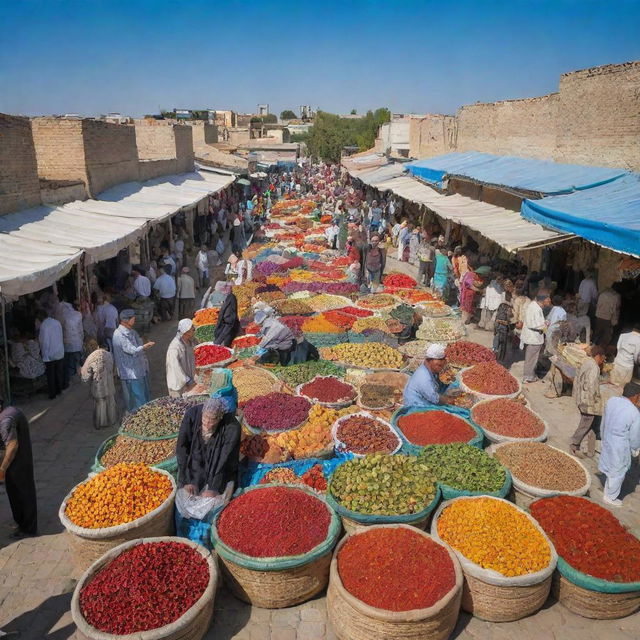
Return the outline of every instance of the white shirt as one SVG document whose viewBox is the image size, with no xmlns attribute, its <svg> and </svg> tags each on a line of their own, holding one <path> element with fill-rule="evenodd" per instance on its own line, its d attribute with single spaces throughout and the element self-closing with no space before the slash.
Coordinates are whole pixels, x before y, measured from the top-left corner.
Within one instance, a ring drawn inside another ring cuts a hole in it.
<svg viewBox="0 0 640 640">
<path fill-rule="evenodd" d="M 96 309 L 96 318 L 98 323 L 101 328 L 114 329 L 118 326 L 119 322 L 118 316 L 118 312 L 115 306 L 110 303 L 103 303 Z"/>
<path fill-rule="evenodd" d="M 499 283 L 494 280 L 487 286 L 483 300 L 483 304 L 481 308 L 485 308 L 491 311 L 495 311 L 501 303 L 505 301 L 505 293 L 503 287 Z"/>
<path fill-rule="evenodd" d="M 640 362 L 640 332 L 632 331 L 620 335 L 617 345 L 617 353 L 614 364 L 624 369 L 632 369 L 636 362 Z"/>
<path fill-rule="evenodd" d="M 71 309 L 66 312 L 62 324 L 63 328 L 64 348 L 66 352 L 81 352 L 83 348 L 84 335 L 83 318 L 80 312 Z"/>
<path fill-rule="evenodd" d="M 560 306 L 553 306 L 551 310 L 547 316 L 547 323 L 550 328 L 567 319 L 567 314 L 564 308 Z"/>
<path fill-rule="evenodd" d="M 581 282 L 579 286 L 578 294 L 580 301 L 586 304 L 590 304 L 596 301 L 598 296 L 598 292 L 597 287 L 593 279 L 589 278 L 584 278 Z"/>
<path fill-rule="evenodd" d="M 605 320 L 609 320 L 614 327 L 618 324 L 621 302 L 621 296 L 612 289 L 607 289 L 599 295 L 595 313 L 596 317 Z"/>
<path fill-rule="evenodd" d="M 39 340 L 41 355 L 44 362 L 50 362 L 62 359 L 64 358 L 64 347 L 62 325 L 56 319 L 48 317 L 41 324 L 39 332 Z"/>
<path fill-rule="evenodd" d="M 171 276 L 165 273 L 157 278 L 153 288 L 158 291 L 161 298 L 173 298 L 176 294 L 176 285 L 175 281 Z"/>
<path fill-rule="evenodd" d="M 166 356 L 166 376 L 167 386 L 170 391 L 181 391 L 188 384 L 193 381 L 195 374 L 195 361 L 193 349 L 190 345 L 185 344 L 180 334 L 177 334 L 169 345 Z"/>
<path fill-rule="evenodd" d="M 534 329 L 542 330 L 545 326 L 545 320 L 542 308 L 536 301 L 532 301 L 527 307 L 525 311 L 522 331 L 521 336 L 521 343 L 531 345 L 540 345 L 544 343 L 544 334 L 538 331 L 534 331 Z"/>
<path fill-rule="evenodd" d="M 143 275 L 139 275 L 134 281 L 133 286 L 134 290 L 142 297 L 149 297 L 151 294 L 151 284 L 150 279 Z"/>
<path fill-rule="evenodd" d="M 198 270 L 203 271 L 203 272 L 208 270 L 208 257 L 206 252 L 199 251 L 196 258 L 196 263 Z"/>
</svg>

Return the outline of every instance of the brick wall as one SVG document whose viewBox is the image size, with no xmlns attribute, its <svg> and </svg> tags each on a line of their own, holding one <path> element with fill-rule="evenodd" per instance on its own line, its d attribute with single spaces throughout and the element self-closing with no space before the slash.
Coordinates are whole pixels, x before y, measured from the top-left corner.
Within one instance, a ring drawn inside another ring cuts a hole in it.
<svg viewBox="0 0 640 640">
<path fill-rule="evenodd" d="M 36 155 L 30 121 L 26 118 L 0 114 L 0 215 L 39 205 L 41 201 Z"/>
<path fill-rule="evenodd" d="M 191 126 L 187 125 L 174 125 L 173 130 L 175 142 L 175 156 L 177 160 L 176 164 L 177 168 L 177 173 L 182 173 L 189 172 L 194 170 L 194 151 L 193 130 Z"/>
<path fill-rule="evenodd" d="M 602 66 L 564 74 L 560 78 L 560 104 L 557 133 L 557 146 L 555 156 L 557 161 L 620 167 L 640 171 L 640 61 L 622 64 Z"/>
<path fill-rule="evenodd" d="M 174 157 L 170 159 L 144 160 L 139 161 L 139 178 L 141 182 L 156 177 L 178 173 L 177 166 L 177 161 Z"/>
<path fill-rule="evenodd" d="M 202 145 L 209 144 L 213 144 L 218 142 L 218 128 L 215 124 L 211 124 L 203 122 L 196 122 L 198 121 L 192 123 L 193 142 L 195 148 Z"/>
<path fill-rule="evenodd" d="M 167 123 L 163 121 L 145 119 L 134 121 L 137 148 L 140 160 L 154 160 L 175 158 L 175 139 L 173 131 L 173 125 Z"/>
<path fill-rule="evenodd" d="M 455 150 L 456 132 L 456 120 L 455 116 L 435 114 L 429 114 L 425 116 L 415 116 L 410 118 L 409 133 L 410 157 L 423 158 L 444 154 Z"/>
</svg>

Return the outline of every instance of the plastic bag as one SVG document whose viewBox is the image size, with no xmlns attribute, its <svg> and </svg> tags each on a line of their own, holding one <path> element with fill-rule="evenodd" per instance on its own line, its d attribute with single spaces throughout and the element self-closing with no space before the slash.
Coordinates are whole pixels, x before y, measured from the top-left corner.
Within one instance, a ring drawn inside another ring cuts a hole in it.
<svg viewBox="0 0 640 640">
<path fill-rule="evenodd" d="M 207 485 L 200 494 L 191 494 L 186 491 L 184 487 L 179 488 L 176 494 L 175 504 L 178 511 L 184 518 L 189 518 L 204 521 L 213 510 L 221 507 L 227 504 L 233 491 L 233 482 L 229 482 L 222 494 L 211 497 L 205 497 L 201 494 L 208 489 Z"/>
</svg>

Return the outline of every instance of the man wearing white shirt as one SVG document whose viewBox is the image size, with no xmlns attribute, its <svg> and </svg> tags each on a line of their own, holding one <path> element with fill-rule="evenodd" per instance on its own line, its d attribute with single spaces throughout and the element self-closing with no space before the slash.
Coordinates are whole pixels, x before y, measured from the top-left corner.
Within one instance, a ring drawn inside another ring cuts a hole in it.
<svg viewBox="0 0 640 640">
<path fill-rule="evenodd" d="M 133 287 L 139 297 L 149 298 L 151 294 L 151 283 L 148 277 L 143 274 L 141 267 L 136 266 L 132 269 L 133 283 Z"/>
<path fill-rule="evenodd" d="M 505 292 L 502 284 L 504 279 L 502 275 L 497 275 L 489 284 L 485 290 L 485 294 L 481 302 L 481 317 L 477 328 L 485 329 L 493 332 L 497 310 L 501 303 L 505 301 Z"/>
<path fill-rule="evenodd" d="M 584 278 L 580 283 L 578 291 L 577 310 L 577 316 L 593 315 L 598 297 L 598 291 L 593 272 L 591 271 L 587 271 Z"/>
<path fill-rule="evenodd" d="M 71 379 L 76 373 L 82 359 L 82 355 L 84 339 L 84 331 L 82 314 L 73 308 L 72 304 L 64 302 L 60 305 L 64 307 L 62 314 L 62 322 L 64 349 L 64 366 L 63 389 L 67 388 Z"/>
<path fill-rule="evenodd" d="M 41 354 L 45 367 L 48 387 L 49 399 L 53 399 L 62 392 L 64 373 L 64 358 L 65 352 L 62 326 L 60 322 L 43 311 L 39 311 L 37 316 L 40 321 L 39 340 Z"/>
<path fill-rule="evenodd" d="M 544 344 L 544 331 L 546 327 L 546 323 L 543 311 L 551 302 L 548 294 L 538 294 L 535 300 L 528 305 L 525 311 L 522 331 L 521 334 L 521 347 L 525 344 L 525 357 L 523 378 L 523 382 L 528 383 L 537 381 L 535 371 L 542 348 Z"/>
<path fill-rule="evenodd" d="M 118 312 L 115 306 L 111 302 L 111 297 L 107 294 L 103 294 L 102 299 L 102 303 L 96 308 L 96 322 L 98 329 L 98 335 L 99 341 L 104 339 L 108 345 L 111 352 L 112 350 L 112 340 L 113 334 L 119 322 Z"/>
<path fill-rule="evenodd" d="M 610 376 L 610 381 L 614 384 L 622 386 L 630 382 L 633 376 L 634 367 L 636 363 L 640 362 L 640 323 L 636 323 L 631 331 L 620 334 L 617 345 L 617 354 L 615 358 Z"/>
<path fill-rule="evenodd" d="M 567 313 L 562 304 L 563 300 L 561 295 L 554 295 L 552 299 L 553 306 L 546 318 L 547 328 L 546 336 L 545 340 L 546 344 L 546 351 L 550 354 L 556 354 L 557 340 L 554 340 L 554 336 L 560 329 L 560 325 L 567 320 Z"/>
<path fill-rule="evenodd" d="M 159 300 L 159 313 L 162 318 L 166 320 L 170 320 L 173 314 L 176 291 L 176 283 L 174 279 L 171 275 L 171 265 L 165 265 L 163 274 L 157 278 L 153 288 L 158 292 Z"/>
</svg>

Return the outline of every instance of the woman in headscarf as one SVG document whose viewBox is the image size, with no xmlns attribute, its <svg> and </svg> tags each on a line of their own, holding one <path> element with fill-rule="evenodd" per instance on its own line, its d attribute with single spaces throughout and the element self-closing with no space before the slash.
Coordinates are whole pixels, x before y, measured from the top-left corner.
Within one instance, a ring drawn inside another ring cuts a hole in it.
<svg viewBox="0 0 640 640">
<path fill-rule="evenodd" d="M 445 247 L 437 247 L 435 253 L 435 264 L 433 280 L 434 289 L 444 300 L 448 299 L 449 292 L 453 277 L 453 269 Z"/>
<path fill-rule="evenodd" d="M 226 413 L 224 404 L 220 398 L 209 398 L 202 404 L 194 406 L 187 411 L 182 421 L 176 447 L 178 466 L 178 485 L 184 488 L 189 494 L 210 497 L 222 494 L 228 482 L 235 482 L 238 465 L 241 429 L 238 421 L 233 413 Z"/>
<path fill-rule="evenodd" d="M 223 304 L 220 308 L 214 334 L 214 340 L 215 344 L 221 345 L 229 347 L 240 331 L 240 322 L 238 316 L 238 305 L 236 296 L 232 292 L 231 285 L 226 284 L 222 292 L 226 294 Z"/>
<path fill-rule="evenodd" d="M 94 401 L 94 409 L 93 420 L 95 430 L 113 426 L 118 421 L 118 415 L 114 377 L 114 360 L 112 355 L 103 345 L 99 347 L 96 341 L 87 342 L 89 354 L 80 371 L 83 382 L 91 382 L 90 393 Z"/>
<path fill-rule="evenodd" d="M 288 364 L 296 344 L 296 338 L 292 331 L 283 323 L 275 315 L 270 307 L 256 311 L 254 320 L 261 327 L 260 334 L 262 338 L 258 346 L 258 361 L 261 363 L 268 363 L 279 364 L 284 366 Z"/>
<path fill-rule="evenodd" d="M 482 278 L 475 273 L 475 264 L 469 259 L 467 272 L 462 277 L 460 283 L 460 306 L 462 317 L 464 324 L 470 324 L 475 308 L 474 304 L 476 294 L 482 290 Z"/>
</svg>

